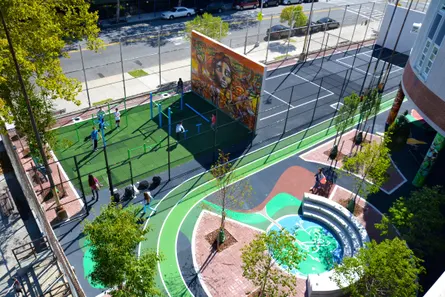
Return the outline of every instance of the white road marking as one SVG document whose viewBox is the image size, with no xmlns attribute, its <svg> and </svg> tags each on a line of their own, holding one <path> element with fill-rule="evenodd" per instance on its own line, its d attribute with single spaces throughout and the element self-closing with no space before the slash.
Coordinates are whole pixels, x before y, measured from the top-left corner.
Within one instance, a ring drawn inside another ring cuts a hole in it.
<svg viewBox="0 0 445 297">
<path fill-rule="evenodd" d="M 294 106 L 290 104 L 284 100 L 283 100 L 271 93 L 267 91 L 263 91 L 270 96 L 271 96 L 276 99 L 280 101 L 293 108 Z"/>
<path fill-rule="evenodd" d="M 343 103 L 339 102 L 337 103 L 331 104 L 330 107 L 334 109 L 338 110 L 342 107 L 340 106 L 343 106 Z"/>
</svg>

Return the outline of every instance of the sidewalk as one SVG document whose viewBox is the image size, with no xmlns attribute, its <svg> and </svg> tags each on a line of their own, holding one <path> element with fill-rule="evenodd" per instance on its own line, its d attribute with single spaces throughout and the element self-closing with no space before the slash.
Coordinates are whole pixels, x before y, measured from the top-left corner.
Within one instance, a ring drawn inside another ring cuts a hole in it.
<svg viewBox="0 0 445 297">
<path fill-rule="evenodd" d="M 161 75 L 159 75 L 159 64 L 154 64 L 147 68 L 139 69 L 148 74 L 146 76 L 134 77 L 127 72 L 124 74 L 124 79 L 121 74 L 114 75 L 88 81 L 89 98 L 92 104 L 108 99 L 115 100 L 121 99 L 125 97 L 130 98 L 142 94 L 147 94 L 151 91 L 155 91 L 162 85 L 175 84 L 179 76 L 185 81 L 190 80 L 191 73 L 190 60 L 189 56 L 179 59 L 177 57 L 180 53 L 173 52 L 171 59 L 163 56 L 163 60 L 177 60 L 172 62 L 162 63 L 161 68 Z M 378 20 L 365 24 L 360 24 L 313 34 L 308 42 L 309 53 L 323 52 L 328 51 L 334 47 L 338 46 L 347 45 L 365 40 L 370 40 L 376 37 L 379 24 Z M 284 60 L 286 58 L 298 57 L 302 52 L 305 36 L 291 37 L 288 45 L 287 40 L 280 40 L 267 42 L 267 40 L 260 40 L 259 46 L 255 48 L 256 35 L 248 38 L 246 47 L 243 46 L 234 48 L 234 51 L 243 54 L 246 50 L 246 55 L 253 60 L 267 64 Z M 66 113 L 78 111 L 89 107 L 86 83 L 82 83 L 82 90 L 76 98 L 82 103 L 78 106 L 73 103 L 60 100 L 54 101 L 54 109 Z M 125 80 L 125 95 L 123 80 Z"/>
</svg>

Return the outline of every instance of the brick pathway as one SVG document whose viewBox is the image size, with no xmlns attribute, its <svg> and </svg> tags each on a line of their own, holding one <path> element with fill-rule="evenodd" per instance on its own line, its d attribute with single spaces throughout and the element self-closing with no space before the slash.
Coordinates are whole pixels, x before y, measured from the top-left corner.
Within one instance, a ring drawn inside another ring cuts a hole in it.
<svg viewBox="0 0 445 297">
<path fill-rule="evenodd" d="M 331 162 L 328 159 L 329 151 L 332 149 L 334 140 L 332 140 L 322 144 L 300 156 L 305 161 L 318 163 L 330 166 Z M 408 180 L 404 177 L 398 169 L 396 165 L 392 162 L 390 167 L 388 170 L 389 178 L 385 184 L 380 189 L 387 194 L 391 194 L 401 186 Z M 355 134 L 356 130 L 354 129 L 343 135 L 339 146 L 339 154 L 349 155 L 353 146 L 353 141 Z M 368 133 L 366 137 L 367 141 L 374 141 L 381 142 L 381 137 L 377 135 Z M 338 158 L 339 160 L 332 165 L 338 168 L 342 168 L 342 158 Z"/>
</svg>

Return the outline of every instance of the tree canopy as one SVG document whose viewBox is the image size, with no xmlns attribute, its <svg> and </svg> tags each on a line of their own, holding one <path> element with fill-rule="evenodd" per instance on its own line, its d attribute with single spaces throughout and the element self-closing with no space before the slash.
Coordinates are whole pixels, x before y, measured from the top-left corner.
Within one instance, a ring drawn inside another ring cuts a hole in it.
<svg viewBox="0 0 445 297">
<path fill-rule="evenodd" d="M 59 56 L 69 57 L 63 50 L 66 44 L 76 40 L 85 39 L 89 49 L 96 50 L 100 48 L 102 43 L 98 36 L 99 30 L 97 26 L 98 17 L 97 12 L 89 12 L 89 1 L 79 0 L 49 0 L 45 1 L 23 0 L 2 0 L 1 8 L 16 54 L 20 69 L 42 138 L 43 142 L 51 142 L 51 133 L 47 130 L 54 122 L 52 115 L 53 100 L 60 99 L 77 103 L 76 96 L 82 87 L 76 79 L 69 78 L 62 72 Z M 5 32 L 2 27 L 0 31 L 0 74 L 0 126 L 2 130 L 6 122 L 14 122 L 19 130 L 27 136 L 31 149 L 35 147 L 35 138 L 29 122 L 29 118 L 24 99 L 18 80 L 16 71 L 6 38 Z"/>
<path fill-rule="evenodd" d="M 284 229 L 279 231 L 272 230 L 267 233 L 258 234 L 249 244 L 242 248 L 242 262 L 243 276 L 250 280 L 256 286 L 260 287 L 260 291 L 258 296 L 279 297 L 292 296 L 296 288 L 295 276 L 290 273 L 291 270 L 296 269 L 305 255 L 294 245 L 295 237 Z M 278 267 L 282 262 L 285 266 Z"/>
<path fill-rule="evenodd" d="M 294 5 L 292 6 L 288 6 L 284 8 L 281 12 L 280 17 L 280 22 L 287 22 L 288 26 L 296 28 L 306 26 L 308 21 L 308 17 L 304 14 L 302 5 Z"/>
<path fill-rule="evenodd" d="M 409 249 L 405 241 L 396 238 L 392 240 L 386 240 L 378 244 L 374 241 L 367 243 L 365 247 L 360 249 L 354 257 L 346 257 L 340 265 L 336 264 L 332 279 L 338 286 L 345 289 L 350 297 L 374 297 L 378 296 L 397 297 L 416 296 L 417 291 L 421 289 L 420 285 L 417 281 L 419 274 L 424 273 L 424 269 L 421 264 L 423 262 L 415 256 L 412 250 Z"/>
<path fill-rule="evenodd" d="M 221 17 L 217 17 L 213 16 L 209 13 L 205 13 L 201 16 L 197 16 L 192 20 L 185 23 L 186 38 L 189 39 L 191 35 L 192 30 L 197 31 L 209 37 L 218 41 L 227 36 L 229 31 L 229 24 L 223 21 Z"/>
<path fill-rule="evenodd" d="M 445 193 L 441 187 L 424 187 L 418 190 L 412 192 L 408 198 L 402 197 L 395 201 L 390 208 L 387 216 L 384 216 L 380 224 L 376 224 L 376 227 L 382 231 L 382 235 L 387 235 L 391 224 L 397 228 L 401 235 L 408 243 L 411 248 L 420 256 L 431 256 L 438 252 L 441 253 L 445 252 Z"/>
<path fill-rule="evenodd" d="M 121 297 L 140 296 L 145 296 L 143 293 L 157 296 L 159 293 L 155 286 L 154 277 L 156 273 L 156 268 L 157 262 L 161 260 L 155 251 L 148 251 L 138 260 L 135 251 L 138 243 L 142 241 L 149 230 L 142 230 L 138 222 L 137 209 L 132 207 L 124 209 L 120 206 L 111 203 L 103 207 L 100 214 L 92 221 L 86 223 L 84 229 L 86 238 L 91 245 L 91 255 L 92 260 L 95 264 L 94 269 L 90 276 L 93 283 L 101 285 L 110 288 L 120 288 L 117 290 L 113 291 L 112 295 Z"/>
</svg>

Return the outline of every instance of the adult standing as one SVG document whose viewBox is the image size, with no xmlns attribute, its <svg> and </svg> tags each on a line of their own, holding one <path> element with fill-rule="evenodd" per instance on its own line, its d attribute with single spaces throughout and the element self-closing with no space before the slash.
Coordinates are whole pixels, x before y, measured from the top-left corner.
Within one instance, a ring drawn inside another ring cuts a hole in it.
<svg viewBox="0 0 445 297">
<path fill-rule="evenodd" d="M 97 149 L 98 140 L 100 133 L 99 135 L 98 131 L 94 125 L 92 129 L 91 135 L 90 135 L 93 142 L 93 152 L 98 150 Z"/>
<path fill-rule="evenodd" d="M 177 85 L 177 93 L 182 94 L 183 92 L 183 82 L 181 78 L 179 78 Z"/>
<path fill-rule="evenodd" d="M 148 192 L 144 192 L 144 200 L 145 202 L 143 210 L 143 212 L 144 216 L 146 212 L 146 208 L 147 208 L 154 212 L 153 215 L 155 215 L 157 211 L 157 210 L 151 207 L 150 205 L 151 201 L 153 198 L 150 191 L 146 191 Z"/>
<path fill-rule="evenodd" d="M 98 200 L 99 198 L 99 194 L 100 186 L 101 186 L 97 178 L 90 174 L 89 173 L 88 179 L 88 183 L 92 191 L 93 196 L 93 200 L 94 199 Z"/>
<path fill-rule="evenodd" d="M 19 280 L 15 277 L 14 278 L 14 282 L 13 284 L 14 290 L 17 296 L 23 296 L 23 288 Z"/>
<path fill-rule="evenodd" d="M 315 178 L 315 183 L 313 187 L 311 187 L 309 191 L 313 192 L 314 194 L 314 191 L 318 191 L 318 190 L 323 182 L 323 185 L 326 181 L 326 179 L 323 173 L 323 172 L 322 168 L 319 168 L 317 172 L 316 172 L 314 176 Z"/>
<path fill-rule="evenodd" d="M 216 120 L 217 122 L 216 115 L 214 114 L 212 114 L 211 119 L 211 128 L 214 129 L 216 128 Z"/>
</svg>

